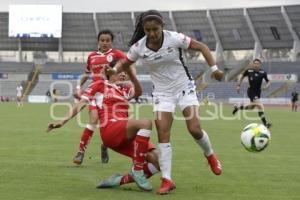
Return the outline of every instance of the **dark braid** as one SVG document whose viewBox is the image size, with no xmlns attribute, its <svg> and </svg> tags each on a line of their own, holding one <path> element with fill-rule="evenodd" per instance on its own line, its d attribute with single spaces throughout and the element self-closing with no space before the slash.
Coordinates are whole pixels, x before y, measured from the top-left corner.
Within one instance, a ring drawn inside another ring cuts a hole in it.
<svg viewBox="0 0 300 200">
<path fill-rule="evenodd" d="M 148 21 L 155 20 L 162 24 L 163 26 L 163 21 L 162 16 L 158 11 L 154 10 L 148 10 L 148 11 L 141 13 L 138 17 L 136 21 L 135 30 L 131 39 L 129 43 L 130 46 L 134 44 L 138 41 L 145 36 L 145 34 L 143 26 L 144 22 Z"/>
<path fill-rule="evenodd" d="M 137 42 L 139 40 L 143 37 L 145 36 L 145 35 L 142 22 L 143 17 L 144 13 L 141 13 L 138 17 L 136 21 L 135 28 L 135 30 L 131 39 L 129 43 L 130 46 Z"/>
</svg>

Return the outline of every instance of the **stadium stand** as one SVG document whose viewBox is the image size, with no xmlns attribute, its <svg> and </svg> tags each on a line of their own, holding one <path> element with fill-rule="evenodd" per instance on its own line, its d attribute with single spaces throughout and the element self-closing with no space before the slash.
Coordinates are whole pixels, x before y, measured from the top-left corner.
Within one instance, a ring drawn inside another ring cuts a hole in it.
<svg viewBox="0 0 300 200">
<path fill-rule="evenodd" d="M 94 23 L 93 17 L 93 13 L 63 13 L 62 30 L 62 42 L 63 50 L 66 51 L 91 51 L 95 49 L 97 49 L 97 36 L 96 29 Z"/>
<path fill-rule="evenodd" d="M 224 99 L 232 96 L 241 97 L 245 94 L 236 94 L 235 89 L 236 74 L 244 68 L 244 63 L 252 59 L 253 52 L 241 60 L 236 59 L 230 52 L 236 50 L 254 50 L 256 40 L 244 13 L 247 13 L 263 50 L 277 51 L 280 58 L 280 50 L 289 51 L 294 48 L 295 40 L 290 30 L 282 11 L 286 11 L 288 17 L 292 25 L 292 28 L 299 40 L 300 36 L 300 5 L 253 8 L 219 9 L 211 10 L 161 11 L 164 18 L 165 25 L 165 29 L 178 31 L 204 42 L 208 45 L 211 50 L 215 50 L 217 41 L 216 37 L 213 32 L 213 28 L 215 28 L 225 55 L 231 55 L 230 59 L 226 59 L 220 64 L 228 75 L 226 81 L 234 81 L 223 83 L 211 82 L 208 76 L 207 69 L 207 65 L 200 58 L 199 54 L 187 53 L 187 65 L 192 76 L 208 82 L 205 87 L 205 89 L 200 91 L 204 97 L 214 91 L 216 98 Z M 7 12 L 0 12 L 0 50 L 3 51 L 25 52 L 29 51 L 45 53 L 52 52 L 58 52 L 61 46 L 63 53 L 75 52 L 82 53 L 85 57 L 88 52 L 97 49 L 97 35 L 99 30 L 110 29 L 115 33 L 115 47 L 128 51 L 128 44 L 134 29 L 135 21 L 140 12 L 87 13 L 63 13 L 62 26 L 62 38 L 12 38 L 8 37 L 8 18 L 9 16 Z M 79 60 L 73 59 L 75 63 L 64 60 L 57 62 L 49 59 L 45 64 L 42 64 L 38 83 L 31 94 L 44 95 L 49 86 L 53 82 L 51 73 L 82 73 L 84 65 L 84 59 Z M 271 58 L 266 57 L 263 64 L 263 68 L 270 74 L 296 74 L 300 77 L 300 61 L 294 62 L 287 59 L 281 61 L 267 60 Z M 0 63 L 0 73 L 16 73 L 28 75 L 32 71 L 35 60 L 28 62 L 9 62 L 5 61 Z M 15 95 L 15 87 L 22 80 L 9 80 L 1 79 L 1 91 L 9 95 Z M 152 83 L 148 80 L 143 80 L 142 83 L 144 88 L 145 94 L 151 94 L 152 90 Z M 283 83 L 276 83 L 274 82 L 269 90 L 262 95 L 268 96 L 273 91 L 281 87 Z M 137 65 L 137 72 L 141 75 L 148 75 L 147 68 Z M 287 88 L 286 92 L 282 92 L 279 96 L 286 96 L 295 87 L 299 88 L 299 83 Z M 65 85 L 57 85 L 62 95 L 66 95 L 68 92 Z M 76 80 L 68 80 L 74 88 Z M 288 55 L 294 53 L 291 51 Z M 192 59 L 196 57 L 196 61 Z"/>
<path fill-rule="evenodd" d="M 0 50 L 18 50 L 18 38 L 12 38 L 8 37 L 8 27 L 9 29 L 8 23 L 8 19 L 9 15 L 8 12 L 1 12 L 0 15 Z"/>
<path fill-rule="evenodd" d="M 98 13 L 96 14 L 97 18 L 97 22 L 98 24 L 99 30 L 109 29 L 112 30 L 115 36 L 114 43 L 115 46 L 122 50 L 128 50 L 128 43 L 133 32 L 133 23 L 132 19 L 131 14 L 130 12 L 123 12 L 119 13 Z"/>
</svg>

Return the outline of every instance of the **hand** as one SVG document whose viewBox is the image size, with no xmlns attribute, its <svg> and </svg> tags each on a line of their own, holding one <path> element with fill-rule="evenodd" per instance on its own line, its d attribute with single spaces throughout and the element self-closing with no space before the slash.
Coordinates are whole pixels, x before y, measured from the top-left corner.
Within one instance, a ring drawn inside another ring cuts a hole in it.
<svg viewBox="0 0 300 200">
<path fill-rule="evenodd" d="M 219 81 L 221 81 L 222 80 L 224 76 L 224 72 L 218 69 L 219 70 L 214 71 L 211 76 L 213 78 Z"/>
<path fill-rule="evenodd" d="M 47 128 L 46 132 L 50 132 L 52 129 L 61 128 L 63 126 L 63 122 L 59 121 L 60 122 L 53 122 L 49 123 Z"/>
<path fill-rule="evenodd" d="M 236 88 L 238 95 L 240 92 L 240 86 L 238 84 Z"/>
<path fill-rule="evenodd" d="M 105 65 L 104 67 L 104 71 L 106 75 L 110 76 L 116 74 L 116 69 L 112 68 L 108 65 Z"/>
<path fill-rule="evenodd" d="M 76 89 L 73 94 L 74 98 L 78 99 L 79 101 L 81 97 L 81 90 L 80 89 Z"/>
</svg>

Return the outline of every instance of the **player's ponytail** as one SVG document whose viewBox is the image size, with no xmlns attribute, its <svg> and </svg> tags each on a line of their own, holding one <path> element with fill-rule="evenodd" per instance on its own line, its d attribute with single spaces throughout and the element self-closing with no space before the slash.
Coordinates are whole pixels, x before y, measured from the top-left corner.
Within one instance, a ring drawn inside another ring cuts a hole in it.
<svg viewBox="0 0 300 200">
<path fill-rule="evenodd" d="M 148 11 L 141 13 L 138 17 L 136 21 L 135 30 L 131 39 L 129 43 L 130 46 L 134 44 L 138 41 L 145 36 L 144 27 L 143 29 L 143 24 L 147 21 L 155 20 L 163 26 L 163 20 L 162 16 L 158 11 L 154 10 L 148 10 Z"/>
<path fill-rule="evenodd" d="M 143 14 L 145 13 L 141 13 L 138 17 L 136 21 L 135 28 L 135 30 L 131 39 L 129 43 L 130 46 L 137 42 L 139 40 L 143 37 L 145 36 L 145 35 L 142 22 Z"/>
</svg>

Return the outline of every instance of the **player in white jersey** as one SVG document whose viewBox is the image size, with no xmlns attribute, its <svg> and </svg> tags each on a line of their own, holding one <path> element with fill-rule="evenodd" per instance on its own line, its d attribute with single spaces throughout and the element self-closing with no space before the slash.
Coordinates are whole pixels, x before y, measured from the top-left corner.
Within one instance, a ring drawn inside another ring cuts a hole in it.
<svg viewBox="0 0 300 200">
<path fill-rule="evenodd" d="M 206 132 L 201 129 L 198 112 L 199 103 L 196 94 L 194 82 L 183 60 L 182 53 L 182 49 L 192 49 L 197 51 L 201 51 L 211 69 L 215 79 L 220 80 L 223 78 L 223 72 L 219 70 L 209 49 L 206 45 L 180 33 L 163 30 L 163 20 L 161 14 L 154 10 L 144 12 L 140 15 L 137 22 L 135 31 L 130 42 L 131 47 L 127 55 L 127 59 L 119 62 L 114 69 L 107 68 L 106 73 L 111 74 L 126 69 L 133 63 L 139 59 L 142 61 L 143 65 L 148 67 L 154 87 L 153 96 L 153 110 L 156 116 L 155 120 L 158 136 L 160 155 L 159 161 L 162 174 L 162 180 L 161 185 L 157 192 L 160 194 L 166 194 L 175 189 L 175 184 L 171 178 L 171 168 L 172 150 L 170 142 L 170 132 L 176 105 L 180 107 L 185 118 L 188 130 L 195 140 L 204 151 L 206 157 L 214 174 L 220 175 L 222 171 L 221 165 L 213 151 L 209 138 Z"/>
<path fill-rule="evenodd" d="M 16 89 L 17 93 L 16 95 L 17 103 L 18 107 L 22 106 L 22 97 L 23 87 L 20 85 L 18 85 Z"/>
</svg>

